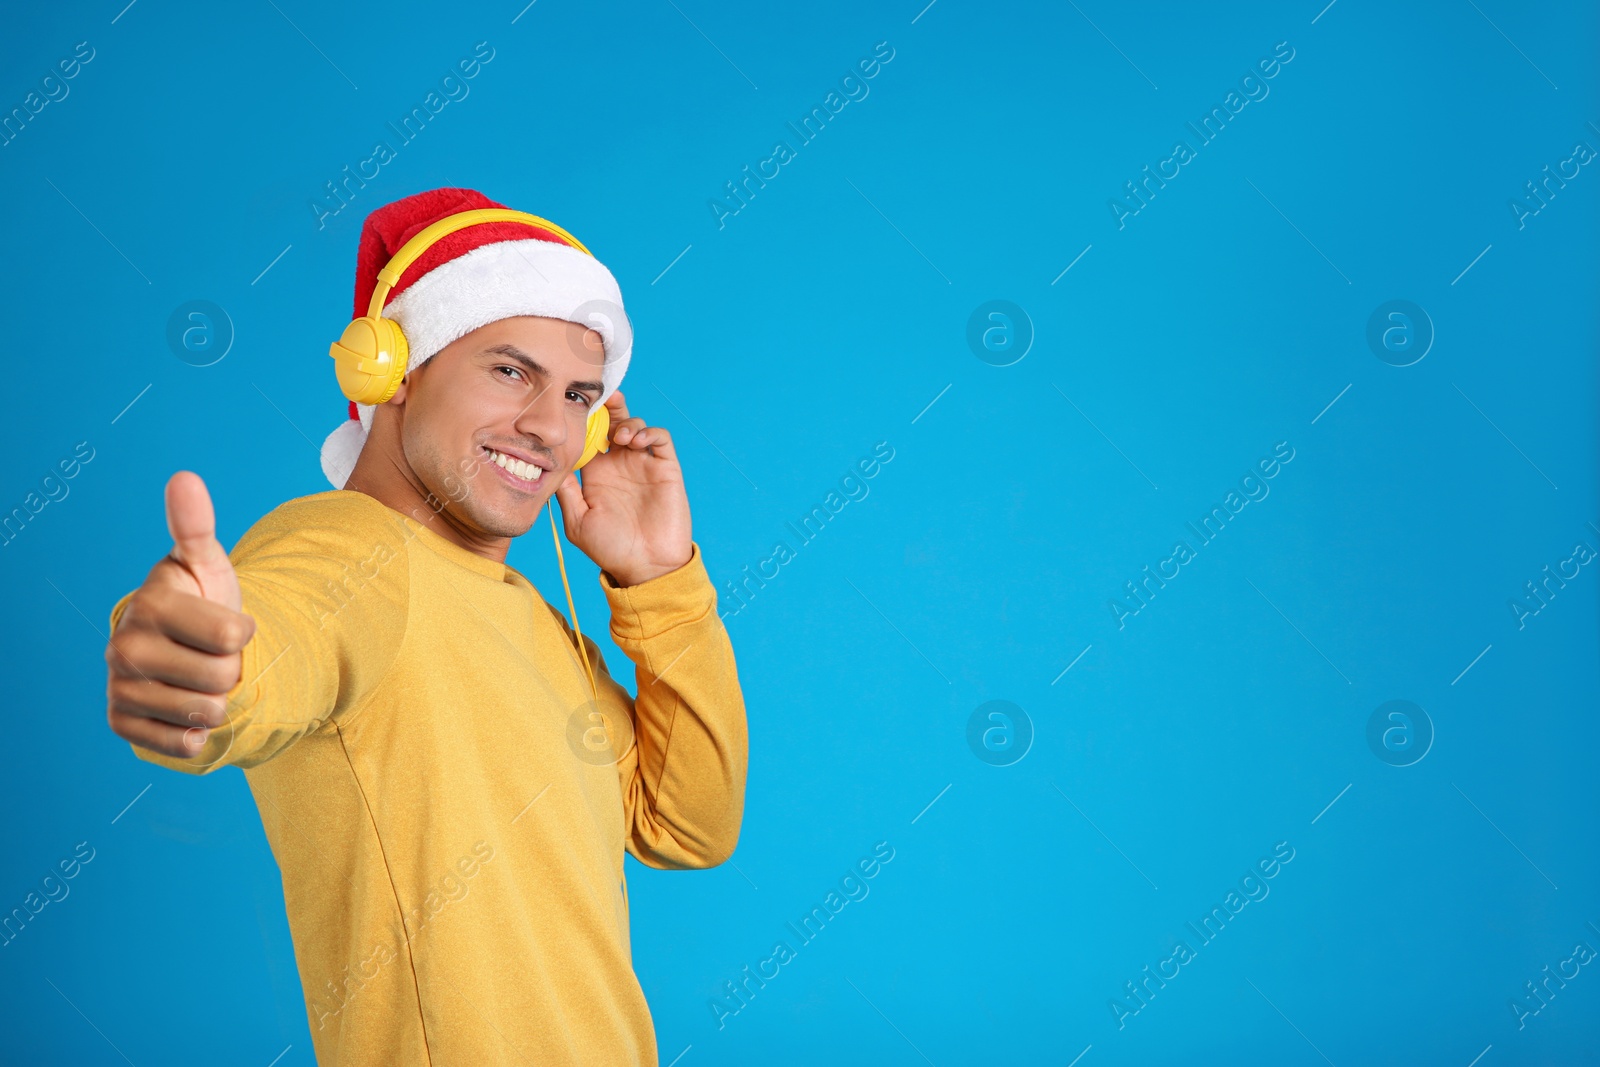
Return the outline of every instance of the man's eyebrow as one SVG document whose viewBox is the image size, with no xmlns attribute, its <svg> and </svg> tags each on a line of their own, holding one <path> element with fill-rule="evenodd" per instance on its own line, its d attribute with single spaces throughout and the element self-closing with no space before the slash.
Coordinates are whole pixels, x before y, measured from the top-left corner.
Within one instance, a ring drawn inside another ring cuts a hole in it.
<svg viewBox="0 0 1600 1067">
<path fill-rule="evenodd" d="M 535 375 L 550 377 L 550 372 L 521 349 L 509 343 L 502 343 L 484 349 L 482 354 L 495 354 L 511 359 L 521 364 Z M 571 381 L 567 388 L 599 392 L 603 392 L 604 386 L 601 381 L 591 380 Z"/>
</svg>

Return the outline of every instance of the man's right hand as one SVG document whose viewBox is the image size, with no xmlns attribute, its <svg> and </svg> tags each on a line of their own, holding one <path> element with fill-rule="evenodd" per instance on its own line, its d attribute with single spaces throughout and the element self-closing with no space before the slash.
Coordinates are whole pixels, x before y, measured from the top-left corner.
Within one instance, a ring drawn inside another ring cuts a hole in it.
<svg viewBox="0 0 1600 1067">
<path fill-rule="evenodd" d="M 243 649 L 255 633 L 255 620 L 242 612 L 239 582 L 226 552 L 216 537 L 213 505 L 202 479 L 192 472 L 180 471 L 168 481 L 165 492 L 167 522 L 176 547 L 155 566 L 126 604 L 106 649 L 108 722 L 114 733 L 138 746 L 179 758 L 193 757 L 204 746 L 210 731 L 226 722 L 226 694 L 240 681 Z"/>
</svg>

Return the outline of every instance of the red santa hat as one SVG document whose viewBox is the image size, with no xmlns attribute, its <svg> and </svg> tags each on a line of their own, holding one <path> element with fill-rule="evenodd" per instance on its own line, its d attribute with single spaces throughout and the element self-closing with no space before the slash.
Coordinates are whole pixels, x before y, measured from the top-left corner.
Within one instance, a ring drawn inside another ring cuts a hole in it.
<svg viewBox="0 0 1600 1067">
<path fill-rule="evenodd" d="M 577 322 L 596 330 L 604 340 L 603 391 L 596 408 L 619 386 L 631 357 L 632 333 L 616 280 L 600 261 L 540 227 L 523 222 L 494 222 L 472 226 L 445 236 L 408 267 L 387 298 L 381 315 L 398 322 L 408 341 L 408 373 L 475 328 L 512 316 L 540 316 Z M 365 220 L 359 244 L 353 318 L 367 314 L 379 271 L 408 240 L 439 219 L 467 210 L 504 207 L 472 189 L 442 188 L 421 192 L 375 209 Z M 370 430 L 375 406 L 348 402 L 348 420 L 329 435 L 321 448 L 321 467 L 334 487 L 343 489 Z"/>
</svg>

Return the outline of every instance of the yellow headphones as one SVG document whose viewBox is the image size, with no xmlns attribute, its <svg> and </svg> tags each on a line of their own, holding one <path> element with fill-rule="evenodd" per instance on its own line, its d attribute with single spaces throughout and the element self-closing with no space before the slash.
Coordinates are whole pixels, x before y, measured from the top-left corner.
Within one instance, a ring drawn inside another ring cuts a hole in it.
<svg viewBox="0 0 1600 1067">
<path fill-rule="evenodd" d="M 385 301 L 405 270 L 444 236 L 477 224 L 503 221 L 527 223 L 560 237 L 567 244 L 593 257 L 593 253 L 568 232 L 544 218 L 511 209 L 493 208 L 462 211 L 431 224 L 404 244 L 380 272 L 366 315 L 352 320 L 330 348 L 341 390 L 348 399 L 367 406 L 385 403 L 393 396 L 408 370 L 409 345 L 398 322 L 381 315 Z M 581 468 L 599 452 L 609 450 L 609 411 L 602 403 L 587 418 L 584 448 L 574 469 Z M 564 558 L 553 514 L 553 494 L 549 501 L 551 527 L 578 648 L 594 694 L 598 701 L 597 681 L 587 658 L 564 566 Z"/>
<path fill-rule="evenodd" d="M 385 403 L 393 396 L 408 370 L 409 346 L 398 322 L 381 315 L 387 297 L 405 270 L 441 238 L 464 228 L 483 223 L 509 221 L 527 223 L 559 236 L 565 243 L 592 256 L 588 249 L 564 229 L 540 217 L 509 209 L 474 209 L 451 215 L 428 226 L 404 244 L 379 273 L 366 315 L 352 320 L 329 349 L 343 395 L 365 406 Z M 584 449 L 574 469 L 583 467 L 598 452 L 608 450 L 609 411 L 601 404 L 587 418 Z"/>
</svg>

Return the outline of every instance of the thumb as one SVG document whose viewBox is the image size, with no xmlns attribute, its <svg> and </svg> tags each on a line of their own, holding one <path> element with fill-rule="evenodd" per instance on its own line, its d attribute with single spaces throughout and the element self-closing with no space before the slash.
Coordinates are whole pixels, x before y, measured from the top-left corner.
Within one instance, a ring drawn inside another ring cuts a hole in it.
<svg viewBox="0 0 1600 1067">
<path fill-rule="evenodd" d="M 191 573 L 199 584 L 203 598 L 227 605 L 237 612 L 241 606 L 241 597 L 236 575 L 225 550 L 215 535 L 214 509 L 206 486 L 198 475 L 189 471 L 178 471 L 167 483 L 165 494 L 167 524 L 174 541 L 171 558 Z"/>
</svg>

